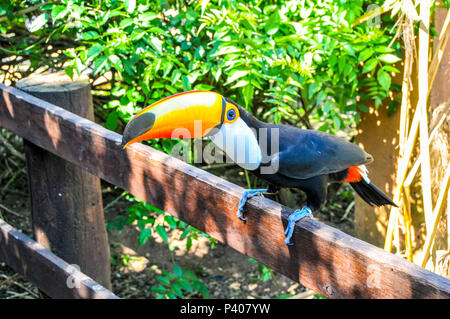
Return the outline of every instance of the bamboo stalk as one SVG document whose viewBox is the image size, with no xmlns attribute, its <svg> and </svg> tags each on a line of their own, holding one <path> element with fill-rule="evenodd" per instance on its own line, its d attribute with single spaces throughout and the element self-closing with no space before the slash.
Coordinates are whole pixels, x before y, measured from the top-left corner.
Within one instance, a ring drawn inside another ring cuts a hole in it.
<svg viewBox="0 0 450 319">
<path fill-rule="evenodd" d="M 399 154 L 396 183 L 393 193 L 393 199 L 396 204 L 401 200 L 402 186 L 407 172 L 408 164 L 410 160 L 417 136 L 419 117 L 418 109 L 415 110 L 413 119 L 410 130 L 408 135 L 408 130 L 410 103 L 410 91 L 413 56 L 414 33 L 413 30 L 413 20 L 408 13 L 405 17 L 405 22 L 403 26 L 403 36 L 405 47 L 405 51 L 404 70 L 402 82 L 402 96 L 400 120 L 399 143 Z M 386 234 L 384 249 L 388 251 L 392 251 L 392 240 L 395 227 L 399 214 L 399 209 L 393 206 L 389 212 L 389 219 L 388 228 Z"/>
<path fill-rule="evenodd" d="M 441 215 L 443 210 L 444 205 L 444 199 L 449 190 L 450 182 L 450 166 L 448 166 L 446 172 L 443 182 L 440 189 L 438 199 L 436 203 L 431 222 L 433 226 L 427 234 L 426 240 L 424 245 L 424 249 L 423 258 L 421 264 L 424 268 L 426 264 L 430 255 L 430 252 L 438 226 Z"/>
<path fill-rule="evenodd" d="M 404 71 L 403 75 L 402 84 L 402 96 L 401 109 L 399 131 L 399 137 L 400 155 L 403 156 L 404 154 L 404 146 L 406 142 L 408 133 L 407 133 L 409 117 L 410 97 L 410 82 L 412 70 L 412 50 L 414 34 L 413 31 L 413 22 L 411 18 L 407 15 L 406 15 L 403 29 L 405 47 Z"/>
<path fill-rule="evenodd" d="M 411 184 L 418 170 L 420 163 L 420 159 L 417 159 L 414 164 L 412 168 L 410 170 L 404 182 L 404 186 L 409 187 Z M 447 116 L 447 115 L 450 111 L 450 108 L 448 111 L 444 113 L 439 121 L 434 127 L 431 131 L 429 137 L 429 141 L 428 145 L 431 145 L 432 141 L 436 135 L 440 127 L 444 122 Z"/>
<path fill-rule="evenodd" d="M 419 135 L 421 168 L 423 205 L 426 222 L 427 233 L 431 229 L 432 225 L 431 221 L 432 215 L 431 177 L 431 173 L 428 140 L 428 112 L 427 108 L 428 84 L 428 79 L 429 37 L 430 13 L 430 0 L 422 0 L 420 3 L 420 9 L 421 25 L 419 29 L 419 42 L 418 71 L 419 84 L 418 87 L 419 94 L 418 105 L 421 115 L 419 129 L 420 133 Z"/>
<path fill-rule="evenodd" d="M 403 197 L 402 195 L 404 211 L 403 209 L 404 216 L 405 236 L 405 240 L 406 256 L 408 260 L 412 262 L 413 260 L 412 242 L 411 229 L 412 225 L 411 210 L 411 204 L 409 199 L 410 197 L 410 192 L 409 187 L 402 187 L 403 195 Z"/>
<path fill-rule="evenodd" d="M 447 246 L 450 251 L 450 213 L 447 213 Z M 450 194 L 448 191 L 447 198 L 447 205 L 450 205 Z"/>
<path fill-rule="evenodd" d="M 383 6 L 379 7 L 378 6 L 357 19 L 352 23 L 351 27 L 354 27 L 367 21 L 375 17 L 380 16 L 385 13 L 392 9 L 392 6 L 390 5 L 386 5 L 386 2 Z"/>
<path fill-rule="evenodd" d="M 399 227 L 401 224 L 401 220 L 402 214 L 398 214 L 394 224 L 394 228 L 393 239 L 392 243 L 394 250 L 395 248 L 394 252 L 398 253 L 401 251 L 400 246 L 400 232 Z"/>
<path fill-rule="evenodd" d="M 419 125 L 420 113 L 418 106 L 414 113 L 413 119 L 406 144 L 405 149 L 404 157 L 400 158 L 398 167 L 396 185 L 394 189 L 393 195 L 393 200 L 396 204 L 400 201 L 401 193 L 401 188 L 405 180 L 409 161 L 417 138 Z M 392 237 L 397 217 L 398 219 L 399 208 L 392 207 L 390 211 L 389 221 L 386 236 L 384 249 L 390 252 L 392 248 Z"/>
</svg>

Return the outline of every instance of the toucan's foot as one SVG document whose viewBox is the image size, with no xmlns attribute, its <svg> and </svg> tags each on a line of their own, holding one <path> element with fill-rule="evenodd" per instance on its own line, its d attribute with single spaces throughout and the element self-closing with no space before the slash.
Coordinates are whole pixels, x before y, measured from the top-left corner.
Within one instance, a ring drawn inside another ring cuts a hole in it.
<svg viewBox="0 0 450 319">
<path fill-rule="evenodd" d="M 245 205 L 247 200 L 252 197 L 266 192 L 269 190 L 267 189 L 247 189 L 249 190 L 245 190 L 240 200 L 237 214 L 238 218 L 244 221 L 246 221 L 246 219 L 247 218 L 243 217 L 243 213 L 246 212 Z"/>
<path fill-rule="evenodd" d="M 294 244 L 290 242 L 295 227 L 295 223 L 300 220 L 307 216 L 311 218 L 313 217 L 311 209 L 309 207 L 305 206 L 302 210 L 296 209 L 289 217 L 289 221 L 285 231 L 285 237 L 286 235 L 285 241 L 286 245 L 290 246 Z"/>
</svg>

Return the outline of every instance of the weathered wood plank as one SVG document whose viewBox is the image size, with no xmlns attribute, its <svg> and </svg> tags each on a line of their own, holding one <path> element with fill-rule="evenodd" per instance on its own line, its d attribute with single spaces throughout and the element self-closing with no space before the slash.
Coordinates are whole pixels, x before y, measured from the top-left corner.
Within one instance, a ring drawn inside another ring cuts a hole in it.
<svg viewBox="0 0 450 319">
<path fill-rule="evenodd" d="M 80 299 L 117 299 L 118 297 L 111 292 L 77 269 L 52 253 L 43 246 L 18 231 L 4 221 L 0 219 L 0 260 L 4 261 L 12 268 L 33 283 L 47 295 L 53 298 L 67 299 L 71 298 Z"/>
<path fill-rule="evenodd" d="M 298 223 L 293 236 L 295 245 L 289 247 L 284 244 L 284 229 L 287 224 L 287 218 L 291 210 L 270 200 L 261 197 L 249 199 L 246 225 L 234 215 L 243 189 L 220 178 L 182 162 L 142 144 L 135 144 L 122 151 L 120 146 L 121 136 L 98 125 L 12 88 L 0 86 L 0 125 L 69 161 L 77 164 L 94 174 L 179 218 L 241 252 L 260 261 L 311 289 L 333 298 L 450 298 L 450 281 L 415 265 L 403 259 L 314 220 L 306 219 Z"/>
</svg>

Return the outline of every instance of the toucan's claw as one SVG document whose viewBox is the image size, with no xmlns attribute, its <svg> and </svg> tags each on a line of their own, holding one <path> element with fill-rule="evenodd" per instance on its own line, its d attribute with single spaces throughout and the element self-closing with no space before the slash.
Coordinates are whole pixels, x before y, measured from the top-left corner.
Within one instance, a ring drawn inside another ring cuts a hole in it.
<svg viewBox="0 0 450 319">
<path fill-rule="evenodd" d="M 289 217 L 289 221 L 285 231 L 285 237 L 286 235 L 285 241 L 286 245 L 290 246 L 294 244 L 290 242 L 295 227 L 295 223 L 300 220 L 307 216 L 311 218 L 313 217 L 311 209 L 309 207 L 305 206 L 302 210 L 296 209 Z"/>
<path fill-rule="evenodd" d="M 243 221 L 247 220 L 243 215 L 246 211 L 245 207 L 246 201 L 250 198 L 254 196 L 259 195 L 268 191 L 268 189 L 247 189 L 249 190 L 245 190 L 239 202 L 239 205 L 237 213 L 237 217 Z"/>
</svg>

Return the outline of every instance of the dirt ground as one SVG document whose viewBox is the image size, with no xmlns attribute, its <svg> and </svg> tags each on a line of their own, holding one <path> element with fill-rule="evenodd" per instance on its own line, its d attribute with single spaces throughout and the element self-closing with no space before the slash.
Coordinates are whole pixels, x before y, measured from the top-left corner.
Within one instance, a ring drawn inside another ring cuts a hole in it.
<svg viewBox="0 0 450 319">
<path fill-rule="evenodd" d="M 138 248 L 138 229 L 136 225 L 126 225 L 120 233 L 115 227 L 108 230 L 111 251 L 113 292 L 122 298 L 155 298 L 155 293 L 149 289 L 158 284 L 155 277 L 165 270 L 172 271 L 174 261 L 183 268 L 193 271 L 208 288 L 211 298 L 276 298 L 296 295 L 305 291 L 304 287 L 280 274 L 274 273 L 271 279 L 264 282 L 259 279 L 261 275 L 257 262 L 250 262 L 248 257 L 220 243 L 213 248 L 207 238 L 201 237 L 193 243 L 189 251 L 186 248 L 186 239 L 180 240 L 181 230 L 169 231 L 169 241 L 178 248 L 170 252 L 167 245 L 154 231 L 151 239 Z M 26 185 L 26 175 L 23 171 L 0 198 L 0 217 L 26 234 L 31 236 L 29 201 Z M 350 188 L 345 186 L 339 189 L 337 193 L 331 188 L 331 198 L 321 211 L 315 214 L 315 218 L 353 235 L 353 197 Z M 0 262 L 0 298 L 38 298 L 39 294 L 36 287 L 22 278 L 6 265 Z M 118 216 L 126 214 L 126 209 L 130 204 L 124 200 L 116 200 L 123 191 L 103 183 L 104 194 L 103 201 L 105 206 L 109 206 L 105 213 L 106 224 L 112 221 Z M 244 186 L 245 178 L 239 168 L 215 169 L 212 173 Z M 303 198 L 301 192 L 283 192 L 273 198 L 291 207 L 301 207 Z"/>
</svg>

